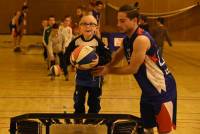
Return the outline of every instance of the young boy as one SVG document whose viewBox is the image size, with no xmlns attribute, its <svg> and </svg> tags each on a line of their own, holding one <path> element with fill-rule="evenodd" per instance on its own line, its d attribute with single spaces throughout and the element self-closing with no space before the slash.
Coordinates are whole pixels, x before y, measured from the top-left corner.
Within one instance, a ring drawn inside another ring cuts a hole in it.
<svg viewBox="0 0 200 134">
<path fill-rule="evenodd" d="M 47 48 L 48 49 L 48 53 L 50 61 L 50 66 L 51 66 L 55 65 L 56 57 L 57 55 L 59 58 L 60 67 L 63 69 L 64 72 L 67 72 L 65 71 L 66 67 L 64 61 L 64 52 L 65 42 L 65 38 L 59 30 L 59 25 L 55 23 L 56 24 L 53 24 L 51 33 L 49 37 L 49 40 Z M 51 76 L 52 81 L 55 77 L 53 73 Z M 65 76 L 68 75 L 64 73 Z"/>
<path fill-rule="evenodd" d="M 102 78 L 101 76 L 93 77 L 91 73 L 91 70 L 81 70 L 77 69 L 76 72 L 76 82 L 74 96 L 74 105 L 75 113 L 85 113 L 85 105 L 84 107 L 86 93 L 88 92 L 88 101 L 87 103 L 89 107 L 88 113 L 97 113 L 99 112 L 101 108 L 100 103 L 100 97 L 102 93 Z M 66 50 L 66 54 L 68 58 L 71 54 L 73 50 L 77 47 L 81 45 L 87 45 L 92 47 L 96 49 L 96 52 L 99 56 L 99 61 L 98 65 L 104 65 L 109 62 L 110 62 L 111 58 L 111 55 L 109 51 L 105 48 L 103 43 L 95 34 L 97 26 L 97 20 L 91 15 L 86 15 L 84 16 L 83 16 L 79 23 L 81 34 L 81 35 L 76 38 L 71 42 Z M 82 121 L 80 120 L 75 120 L 75 123 L 82 123 Z M 84 123 L 91 123 L 88 120 Z"/>
<path fill-rule="evenodd" d="M 47 51 L 48 47 L 49 38 L 52 28 L 52 27 L 55 23 L 56 21 L 54 16 L 49 16 L 48 21 L 48 26 L 44 29 L 43 34 L 43 40 L 44 54 L 43 52 L 45 60 L 47 61 L 48 68 L 49 70 L 50 66 L 48 55 L 48 49 Z"/>
<path fill-rule="evenodd" d="M 65 52 L 66 49 L 71 41 L 73 36 L 72 32 L 71 23 L 72 21 L 71 16 L 67 15 L 68 16 L 65 16 L 63 21 L 63 25 L 59 27 L 59 29 L 62 34 L 65 38 L 65 43 L 63 48 L 63 52 Z M 69 81 L 69 74 L 68 76 L 67 66 L 71 64 L 70 63 L 69 61 L 65 62 L 67 61 L 64 62 L 63 60 L 64 64 L 64 68 L 63 70 L 67 81 L 68 79 Z"/>
</svg>

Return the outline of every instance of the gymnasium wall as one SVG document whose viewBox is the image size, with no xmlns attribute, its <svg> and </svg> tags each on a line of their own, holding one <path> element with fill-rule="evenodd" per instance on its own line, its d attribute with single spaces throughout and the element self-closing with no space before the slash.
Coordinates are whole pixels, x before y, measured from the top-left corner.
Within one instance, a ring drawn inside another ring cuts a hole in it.
<svg viewBox="0 0 200 134">
<path fill-rule="evenodd" d="M 24 0 L 0 0 L 0 33 L 8 33 L 9 31 L 9 27 L 8 27 L 10 20 L 11 22 L 11 17 L 17 10 L 21 8 L 23 1 Z"/>
<path fill-rule="evenodd" d="M 33 1 L 29 1 L 30 7 L 28 15 L 30 16 L 28 21 L 29 23 L 29 29 L 28 29 L 31 34 L 37 34 L 39 29 L 35 26 L 41 26 L 41 20 L 48 17 L 49 15 L 53 15 L 56 16 L 56 20 L 61 20 L 66 15 L 74 15 L 75 13 L 76 7 L 80 5 L 78 4 L 84 4 L 86 3 L 85 0 L 31 0 Z"/>
<path fill-rule="evenodd" d="M 170 35 L 170 36 L 173 40 L 200 41 L 200 35 L 199 37 L 200 31 L 200 14 L 199 16 L 200 10 L 200 5 L 178 15 L 166 18 L 166 25 L 168 28 Z M 198 1 L 199 3 L 199 0 L 152 0 L 125 0 L 121 1 L 117 0 L 107 0 L 107 2 L 116 8 L 118 8 L 122 5 L 128 3 L 126 4 L 132 3 L 139 2 L 140 12 L 147 13 L 166 13 L 171 11 L 175 11 L 181 9 L 197 4 Z M 117 12 L 112 8 L 109 6 L 107 6 L 106 15 L 106 25 L 107 23 L 106 29 L 107 29 L 112 32 L 117 30 L 116 29 L 116 20 Z M 149 19 L 150 27 L 152 27 L 153 28 L 155 24 L 155 20 L 151 19 Z M 113 16 L 111 20 L 110 16 Z"/>
<path fill-rule="evenodd" d="M 75 8 L 80 5 L 87 5 L 89 0 L 29 0 L 28 25 L 27 30 L 28 34 L 37 34 L 41 33 L 41 20 L 46 17 L 50 15 L 55 15 L 59 19 L 61 19 L 67 14 L 74 16 L 75 12 Z M 175 40 L 200 40 L 200 36 L 198 36 L 200 32 L 200 14 L 199 16 L 200 8 L 195 8 L 183 14 L 182 14 L 177 17 L 172 17 L 168 19 L 166 25 L 168 26 L 171 37 Z M 142 0 L 103 0 L 104 2 L 109 3 L 117 7 L 119 7 L 126 3 L 133 3 L 137 1 L 140 3 L 140 12 L 157 13 L 162 13 L 176 10 L 187 7 L 191 5 L 195 4 L 200 0 Z M 0 33 L 5 34 L 9 33 L 9 29 L 8 25 L 14 12 L 21 8 L 24 0 L 0 0 Z M 106 24 L 102 27 L 104 31 L 116 31 L 116 11 L 112 12 L 107 7 L 103 16 L 103 23 Z"/>
<path fill-rule="evenodd" d="M 145 12 L 166 12 L 179 9 L 182 8 L 184 8 L 190 5 L 196 4 L 196 3 L 200 1 L 198 0 L 107 0 L 107 3 L 111 3 L 111 4 L 116 6 L 119 7 L 124 4 L 131 3 L 135 3 L 136 1 L 139 2 L 140 6 L 140 11 Z"/>
<path fill-rule="evenodd" d="M 27 30 L 28 34 L 37 34 L 41 33 L 41 20 L 48 17 L 48 16 L 53 15 L 59 20 L 63 18 L 66 15 L 70 15 L 74 16 L 76 7 L 80 6 L 81 5 L 85 5 L 89 2 L 86 0 L 28 0 L 28 4 L 29 8 L 28 15 L 27 20 L 28 18 L 27 25 Z M 15 11 L 21 9 L 24 0 L 0 0 L 0 33 L 9 33 L 9 31 L 8 24 L 12 17 Z"/>
</svg>

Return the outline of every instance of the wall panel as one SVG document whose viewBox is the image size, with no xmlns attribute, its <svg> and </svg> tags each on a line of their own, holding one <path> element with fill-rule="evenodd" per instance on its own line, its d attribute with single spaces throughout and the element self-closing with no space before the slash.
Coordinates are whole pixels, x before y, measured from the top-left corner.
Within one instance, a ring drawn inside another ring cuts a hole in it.
<svg viewBox="0 0 200 134">
<path fill-rule="evenodd" d="M 28 34 L 36 34 L 40 33 L 41 26 L 40 25 L 42 19 L 47 17 L 50 15 L 55 15 L 58 20 L 62 19 L 65 15 L 69 14 L 74 16 L 76 7 L 80 5 L 86 4 L 89 2 L 85 0 L 29 0 L 28 7 L 29 5 L 28 20 L 28 25 L 27 30 Z M 0 3 L 0 33 L 9 33 L 9 31 L 8 24 L 12 17 L 12 16 L 16 10 L 20 9 L 22 5 L 24 0 L 1 0 Z"/>
<path fill-rule="evenodd" d="M 75 8 L 80 5 L 87 5 L 89 0 L 29 0 L 28 24 L 27 30 L 28 34 L 37 34 L 41 33 L 41 28 L 40 24 L 42 19 L 47 17 L 50 15 L 54 15 L 60 20 L 67 14 L 74 16 L 75 12 Z M 200 40 L 199 32 L 200 28 L 200 20 L 199 9 L 195 9 L 183 15 L 180 15 L 178 18 L 174 17 L 167 19 L 167 25 L 171 34 L 173 39 L 178 40 L 182 40 L 184 36 L 184 40 Z M 140 12 L 156 13 L 160 13 L 172 11 L 187 7 L 191 5 L 195 4 L 200 0 L 143 0 L 103 0 L 104 2 L 113 4 L 114 6 L 119 7 L 126 3 L 133 3 L 137 1 L 140 3 Z M 8 25 L 10 21 L 12 16 L 17 9 L 20 9 L 24 0 L 0 0 L 0 33 L 2 34 L 9 33 L 9 29 Z M 116 31 L 116 11 L 113 15 L 107 8 L 103 17 L 103 23 L 106 25 L 101 28 L 105 31 Z"/>
<path fill-rule="evenodd" d="M 200 33 L 200 14 L 199 16 L 200 10 L 200 6 L 198 6 L 194 8 L 176 16 L 171 16 L 173 17 L 166 18 L 166 24 L 169 30 L 170 35 L 173 40 L 195 40 L 200 41 L 200 36 L 198 36 Z M 141 12 L 150 13 L 165 13 L 170 11 L 174 11 L 188 7 L 197 3 L 200 0 L 164 0 L 166 1 L 158 0 L 125 0 L 121 1 L 115 0 L 107 0 L 108 3 L 110 3 L 116 7 L 119 7 L 124 4 L 128 4 L 133 3 L 137 1 L 140 3 L 140 10 Z M 107 27 L 113 27 L 109 29 L 111 30 L 109 31 L 116 31 L 116 19 L 113 19 L 117 17 L 117 14 L 115 10 L 113 13 L 113 11 L 109 6 L 106 11 L 106 21 Z M 152 27 L 153 28 L 155 24 L 155 20 L 149 19 L 150 27 Z M 111 15 L 112 16 L 112 20 L 111 17 Z"/>
</svg>

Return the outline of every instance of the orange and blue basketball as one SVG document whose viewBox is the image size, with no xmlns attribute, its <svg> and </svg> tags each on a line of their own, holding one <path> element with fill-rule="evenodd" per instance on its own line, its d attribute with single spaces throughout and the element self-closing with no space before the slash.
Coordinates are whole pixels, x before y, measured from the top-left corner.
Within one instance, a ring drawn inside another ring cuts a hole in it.
<svg viewBox="0 0 200 134">
<path fill-rule="evenodd" d="M 54 65 L 52 66 L 51 66 L 50 70 L 50 74 L 56 76 L 60 76 L 62 71 L 60 66 L 58 65 Z"/>
<path fill-rule="evenodd" d="M 95 49 L 89 46 L 85 45 L 80 45 L 82 46 L 77 47 L 72 53 L 70 57 L 70 61 L 72 65 L 76 67 L 77 69 L 84 70 L 88 70 L 94 67 L 98 64 L 99 60 L 99 58 L 95 51 Z"/>
</svg>

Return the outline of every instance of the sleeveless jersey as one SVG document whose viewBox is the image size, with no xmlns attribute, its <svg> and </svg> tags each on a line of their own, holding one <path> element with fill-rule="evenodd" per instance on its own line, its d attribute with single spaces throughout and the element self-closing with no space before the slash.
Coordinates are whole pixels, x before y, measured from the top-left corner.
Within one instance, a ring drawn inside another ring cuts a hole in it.
<svg viewBox="0 0 200 134">
<path fill-rule="evenodd" d="M 159 51 L 156 43 L 149 33 L 140 28 L 137 28 L 137 29 L 130 38 L 128 37 L 124 38 L 123 43 L 126 58 L 129 64 L 130 62 L 130 58 L 133 53 L 133 43 L 136 38 L 141 35 L 145 36 L 149 39 L 151 44 L 149 49 L 147 50 L 146 55 L 144 61 L 140 67 L 138 71 L 134 76 L 140 87 L 142 91 L 142 94 L 141 101 L 147 101 L 152 100 L 156 102 L 164 102 L 171 99 L 176 96 L 176 86 L 175 81 L 172 75 L 169 71 L 167 67 L 163 58 L 159 56 Z"/>
</svg>

